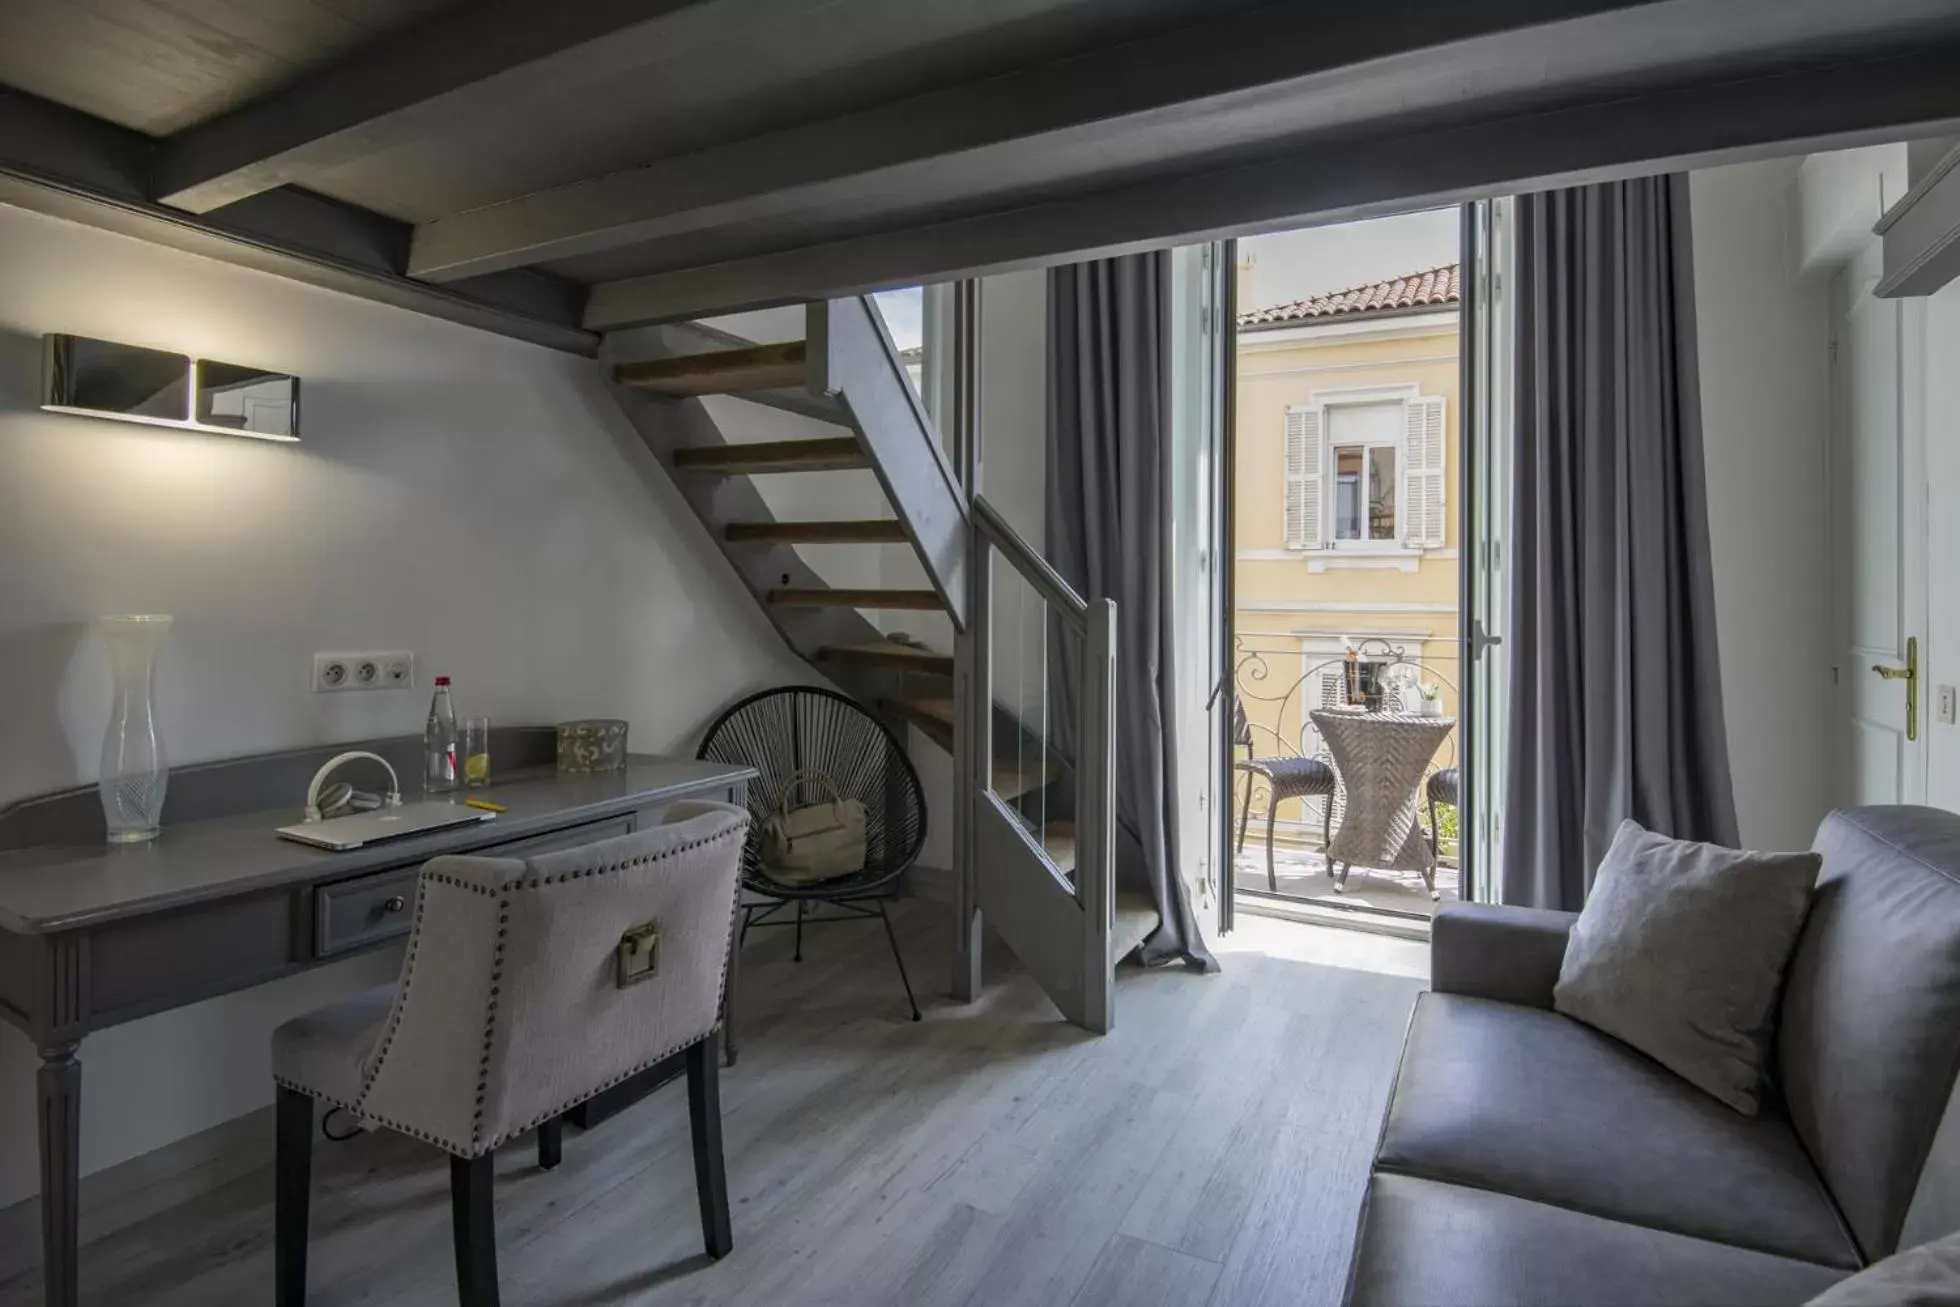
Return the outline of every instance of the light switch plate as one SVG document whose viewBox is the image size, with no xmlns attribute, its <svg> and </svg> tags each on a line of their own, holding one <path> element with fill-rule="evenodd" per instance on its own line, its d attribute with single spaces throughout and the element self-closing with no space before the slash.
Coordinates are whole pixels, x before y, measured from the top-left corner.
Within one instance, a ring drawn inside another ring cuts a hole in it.
<svg viewBox="0 0 1960 1307">
<path fill-rule="evenodd" d="M 1936 714 L 1938 722 L 1948 725 L 1956 725 L 1956 688 L 1952 686 L 1938 686 L 1936 690 Z"/>
</svg>

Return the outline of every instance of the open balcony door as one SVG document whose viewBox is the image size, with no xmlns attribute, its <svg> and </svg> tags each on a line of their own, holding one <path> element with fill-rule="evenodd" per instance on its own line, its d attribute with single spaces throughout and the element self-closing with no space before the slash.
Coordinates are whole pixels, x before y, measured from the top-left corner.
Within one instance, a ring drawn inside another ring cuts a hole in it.
<svg viewBox="0 0 1960 1307">
<path fill-rule="evenodd" d="M 1513 307 L 1510 297 L 1514 238 L 1513 202 L 1508 197 L 1470 203 L 1463 206 L 1464 318 L 1462 392 L 1468 421 L 1462 445 L 1465 516 L 1462 525 L 1462 664 L 1465 669 L 1462 798 L 1462 897 L 1467 900 L 1497 902 L 1497 873 L 1503 832 L 1509 593 L 1508 541 L 1513 473 L 1511 466 Z"/>
<path fill-rule="evenodd" d="M 1171 515 L 1173 536 L 1171 589 L 1176 689 L 1171 715 L 1178 753 L 1177 855 L 1189 897 L 1206 932 L 1228 933 L 1232 926 L 1232 859 L 1221 816 L 1230 806 L 1229 703 L 1216 689 L 1230 681 L 1231 665 L 1229 530 L 1225 513 L 1229 476 L 1222 455 L 1229 427 L 1228 406 L 1233 376 L 1233 245 L 1227 241 L 1182 247 L 1173 251 L 1169 330 L 1172 425 Z"/>
</svg>

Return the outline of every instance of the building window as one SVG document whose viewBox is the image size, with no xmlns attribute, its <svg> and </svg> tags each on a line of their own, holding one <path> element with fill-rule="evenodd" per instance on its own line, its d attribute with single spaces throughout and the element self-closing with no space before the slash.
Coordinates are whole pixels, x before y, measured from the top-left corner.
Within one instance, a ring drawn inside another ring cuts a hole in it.
<svg viewBox="0 0 1960 1307">
<path fill-rule="evenodd" d="M 1446 450 L 1442 396 L 1411 396 L 1405 399 L 1344 403 L 1335 398 L 1288 409 L 1285 439 L 1285 528 L 1288 548 L 1305 550 L 1395 547 L 1411 549 L 1441 548 L 1445 542 L 1444 489 Z"/>
</svg>

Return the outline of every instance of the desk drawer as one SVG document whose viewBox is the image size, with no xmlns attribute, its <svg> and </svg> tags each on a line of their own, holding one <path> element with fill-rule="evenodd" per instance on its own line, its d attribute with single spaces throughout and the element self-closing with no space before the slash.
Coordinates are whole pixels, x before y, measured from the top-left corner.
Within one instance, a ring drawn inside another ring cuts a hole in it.
<svg viewBox="0 0 1960 1307">
<path fill-rule="evenodd" d="M 317 889 L 315 905 L 316 957 L 328 957 L 408 933 L 411 924 L 420 868 L 416 867 L 375 874 Z"/>
<path fill-rule="evenodd" d="M 321 887 L 315 893 L 315 955 L 323 959 L 408 933 L 412 920 L 420 872 L 420 866 L 379 873 Z M 475 850 L 473 856 L 521 859 L 631 833 L 636 823 L 631 814 Z"/>
</svg>

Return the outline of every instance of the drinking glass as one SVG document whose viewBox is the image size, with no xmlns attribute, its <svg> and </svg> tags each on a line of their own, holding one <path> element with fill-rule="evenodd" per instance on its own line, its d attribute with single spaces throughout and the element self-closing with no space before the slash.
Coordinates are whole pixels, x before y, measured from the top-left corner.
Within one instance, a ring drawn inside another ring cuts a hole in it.
<svg viewBox="0 0 1960 1307">
<path fill-rule="evenodd" d="M 486 717 L 466 717 L 462 726 L 462 747 L 464 780 L 468 788 L 481 788 L 489 785 L 491 777 L 490 762 L 490 719 Z"/>
</svg>

